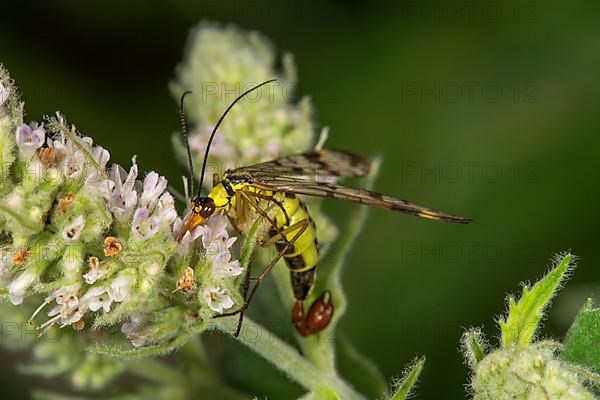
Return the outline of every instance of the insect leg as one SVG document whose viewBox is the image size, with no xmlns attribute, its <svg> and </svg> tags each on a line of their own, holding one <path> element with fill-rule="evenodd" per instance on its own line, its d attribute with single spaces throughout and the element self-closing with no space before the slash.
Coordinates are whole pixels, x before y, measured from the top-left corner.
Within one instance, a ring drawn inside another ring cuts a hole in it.
<svg viewBox="0 0 600 400">
<path fill-rule="evenodd" d="M 277 226 L 277 223 L 262 209 L 256 204 L 250 196 L 250 192 L 241 190 L 235 193 L 240 193 L 240 197 L 245 198 L 248 202 L 259 214 L 262 217 L 271 225 L 274 230 L 276 230 L 278 235 L 282 232 L 281 228 Z M 288 239 L 282 234 L 282 240 L 289 244 Z M 264 242 L 260 246 L 265 247 Z M 288 229 L 290 228 L 285 228 Z"/>
<path fill-rule="evenodd" d="M 302 220 L 291 226 L 283 229 L 276 229 L 279 231 L 274 235 L 267 240 L 262 243 L 262 247 L 267 247 L 273 245 L 277 242 L 282 241 L 287 241 L 286 235 L 298 229 L 297 225 L 302 223 L 303 224 L 306 222 L 308 226 L 308 221 L 306 220 Z"/>
<path fill-rule="evenodd" d="M 258 288 L 277 263 L 295 242 L 299 238 L 309 225 L 308 220 L 302 220 L 288 228 L 290 232 L 297 231 L 293 238 L 284 245 L 276 256 L 256 279 L 255 283 L 250 291 L 246 296 L 244 304 L 237 310 L 217 315 L 214 318 L 231 316 L 239 314 L 243 314 L 248 307 L 252 299 Z M 238 336 L 241 328 L 241 322 L 238 322 L 238 328 L 234 336 Z M 249 276 L 245 279 L 249 279 Z"/>
<path fill-rule="evenodd" d="M 282 231 L 277 225 L 275 221 L 262 209 L 258 205 L 250 196 L 253 192 L 241 190 L 235 191 L 236 201 L 236 218 L 243 218 L 241 214 L 246 209 L 241 205 L 242 201 L 246 201 L 271 225 L 273 229 L 277 231 L 279 235 Z M 243 290 L 244 304 L 240 309 L 232 312 L 222 314 L 214 317 L 231 316 L 239 313 L 240 315 L 237 328 L 234 336 L 238 336 L 240 331 L 244 316 L 244 313 L 247 308 L 250 300 L 246 298 L 248 291 L 251 277 L 249 264 L 245 277 Z M 285 234 L 282 234 L 283 239 L 286 243 L 286 247 L 282 250 L 284 255 L 286 250 L 291 247 L 292 243 L 287 240 Z M 268 200 L 274 200 L 283 210 L 283 205 L 275 200 L 266 196 L 261 195 L 256 197 L 262 198 Z M 259 277 L 251 293 L 250 298 L 252 296 L 256 286 L 260 284 L 258 281 Z M 296 230 L 298 228 L 289 229 L 293 227 L 288 227 L 286 233 Z M 272 265 L 274 265 L 281 256 L 279 256 Z"/>
<path fill-rule="evenodd" d="M 273 197 L 275 196 L 269 196 L 254 192 L 248 191 L 242 189 L 246 195 L 257 197 L 261 199 L 273 202 L 276 206 L 280 208 L 286 220 L 286 225 L 288 225 L 289 227 L 290 221 L 289 216 L 282 203 L 278 200 Z"/>
<path fill-rule="evenodd" d="M 288 228 L 288 233 L 296 231 L 294 237 L 282 247 L 280 251 L 274 259 L 270 263 L 261 273 L 256 279 L 256 281 L 249 294 L 246 300 L 246 305 L 250 302 L 256 291 L 258 287 L 270 272 L 276 264 L 285 254 L 288 250 L 293 245 L 306 229 L 309 225 L 308 220 L 301 220 Z"/>
<path fill-rule="evenodd" d="M 243 221 L 243 214 L 245 207 L 242 206 L 243 202 L 242 196 L 241 195 L 241 191 L 235 191 L 235 210 L 234 208 L 235 215 L 235 219 L 239 221 Z"/>
<path fill-rule="evenodd" d="M 258 212 L 260 216 L 266 220 L 274 229 L 278 229 L 276 221 L 267 214 L 263 209 L 259 207 L 257 203 L 255 203 L 254 199 L 250 198 L 249 192 L 242 190 L 240 190 L 235 193 L 239 193 L 241 198 L 242 197 L 249 202 L 249 204 Z"/>
<path fill-rule="evenodd" d="M 242 292 L 242 296 L 244 299 L 244 304 L 246 304 L 247 303 L 246 298 L 249 288 L 251 275 L 251 263 L 249 263 L 247 269 L 244 279 L 243 287 Z M 234 335 L 235 337 L 239 336 L 241 329 L 245 313 L 242 309 L 239 314 L 240 314 L 238 321 L 238 324 Z"/>
</svg>

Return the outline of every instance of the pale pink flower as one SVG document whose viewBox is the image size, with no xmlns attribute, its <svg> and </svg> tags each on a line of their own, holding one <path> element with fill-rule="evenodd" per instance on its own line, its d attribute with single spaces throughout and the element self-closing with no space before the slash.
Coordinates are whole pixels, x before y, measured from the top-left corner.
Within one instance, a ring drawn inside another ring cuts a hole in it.
<svg viewBox="0 0 600 400">
<path fill-rule="evenodd" d="M 38 122 L 33 122 L 29 125 L 23 124 L 17 128 L 16 133 L 16 142 L 23 154 L 30 156 L 39 148 L 42 146 L 45 140 L 45 130 L 42 126 L 38 126 Z"/>
</svg>

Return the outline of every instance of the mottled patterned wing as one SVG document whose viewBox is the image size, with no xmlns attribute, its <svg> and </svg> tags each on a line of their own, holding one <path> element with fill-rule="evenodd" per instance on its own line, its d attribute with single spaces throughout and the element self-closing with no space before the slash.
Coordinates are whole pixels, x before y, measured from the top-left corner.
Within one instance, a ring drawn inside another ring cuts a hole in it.
<svg viewBox="0 0 600 400">
<path fill-rule="evenodd" d="M 243 167 L 234 170 L 229 172 L 229 176 L 249 174 L 258 179 L 265 177 L 302 177 L 305 179 L 314 179 L 318 181 L 331 181 L 339 178 L 348 177 L 357 177 L 365 175 L 369 172 L 370 166 L 369 161 L 357 155 L 345 152 L 324 149 L 290 156 L 266 162 Z M 331 178 L 329 179 L 318 179 L 320 178 Z"/>
<path fill-rule="evenodd" d="M 279 191 L 297 194 L 337 199 L 349 201 L 369 206 L 397 211 L 428 219 L 439 220 L 457 223 L 470 223 L 470 219 L 446 213 L 415 204 L 410 202 L 367 190 L 348 187 L 334 183 L 309 181 L 305 179 L 278 177 L 262 177 L 264 178 L 253 180 L 252 185 L 266 190 Z"/>
</svg>

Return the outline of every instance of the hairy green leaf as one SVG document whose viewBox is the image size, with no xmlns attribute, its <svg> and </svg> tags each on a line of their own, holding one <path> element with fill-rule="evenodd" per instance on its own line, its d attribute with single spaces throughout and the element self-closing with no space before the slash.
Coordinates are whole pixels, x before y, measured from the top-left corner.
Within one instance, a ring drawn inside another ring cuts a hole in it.
<svg viewBox="0 0 600 400">
<path fill-rule="evenodd" d="M 563 360 L 584 366 L 596 373 L 600 373 L 600 308 L 594 308 L 592 299 L 588 299 L 576 317 L 568 332 L 564 342 L 564 349 L 562 355 Z"/>
<path fill-rule="evenodd" d="M 488 345 L 483 333 L 480 328 L 470 328 L 461 336 L 461 349 L 469 367 L 474 371 L 479 363 L 485 356 Z"/>
<path fill-rule="evenodd" d="M 421 357 L 414 360 L 412 364 L 407 368 L 403 375 L 403 377 L 396 382 L 393 383 L 393 388 L 392 395 L 389 400 L 404 400 L 408 398 L 411 393 L 414 389 L 424 366 L 425 361 L 425 357 Z"/>
<path fill-rule="evenodd" d="M 254 326 L 256 331 L 261 333 L 257 336 L 240 334 L 236 339 L 257 353 L 287 375 L 291 380 L 295 381 L 310 391 L 316 391 L 326 388 L 345 400 L 360 399 L 365 398 L 347 383 L 335 375 L 335 371 L 324 372 L 308 361 L 294 348 L 277 337 L 260 325 L 246 318 L 245 323 L 250 326 Z M 221 318 L 218 324 L 214 324 L 214 328 L 229 334 L 233 333 L 237 324 L 237 318 L 233 317 Z"/>
<path fill-rule="evenodd" d="M 544 315 L 544 311 L 570 269 L 572 268 L 572 255 L 567 253 L 557 258 L 550 272 L 532 287 L 525 285 L 523 287 L 523 293 L 521 297 L 518 301 L 511 295 L 508 299 L 508 314 L 506 319 L 501 319 L 499 323 L 501 330 L 501 343 L 502 347 L 507 347 L 511 345 L 516 345 L 524 347 L 530 344 L 536 331 Z"/>
</svg>

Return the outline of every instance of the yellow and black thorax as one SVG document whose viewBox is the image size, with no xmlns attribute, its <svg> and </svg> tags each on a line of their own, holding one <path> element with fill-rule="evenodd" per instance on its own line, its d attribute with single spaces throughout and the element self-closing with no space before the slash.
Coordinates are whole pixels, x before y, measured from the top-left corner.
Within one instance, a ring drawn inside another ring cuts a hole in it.
<svg viewBox="0 0 600 400">
<path fill-rule="evenodd" d="M 247 227 L 243 225 L 240 214 L 248 213 L 256 218 L 261 218 L 255 213 L 250 212 L 248 204 L 244 204 L 243 198 L 248 198 L 256 201 L 256 205 L 263 210 L 271 209 L 269 214 L 276 226 L 271 226 L 268 234 L 272 237 L 283 231 L 288 231 L 283 235 L 292 245 L 286 252 L 284 256 L 289 268 L 295 271 L 300 272 L 314 268 L 318 261 L 319 257 L 318 241 L 316 235 L 316 226 L 309 213 L 306 204 L 298 197 L 290 193 L 267 190 L 252 184 L 242 176 L 235 175 L 231 177 L 225 174 L 222 180 L 214 186 L 208 195 L 213 201 L 217 210 L 221 210 L 231 217 L 232 222 L 242 233 L 247 233 Z M 277 249 L 282 249 L 287 242 L 283 239 L 276 242 Z M 248 196 L 235 195 L 239 191 L 244 191 Z M 287 229 L 291 227 L 297 227 L 297 229 Z M 237 204 L 241 200 L 241 204 Z"/>
</svg>

